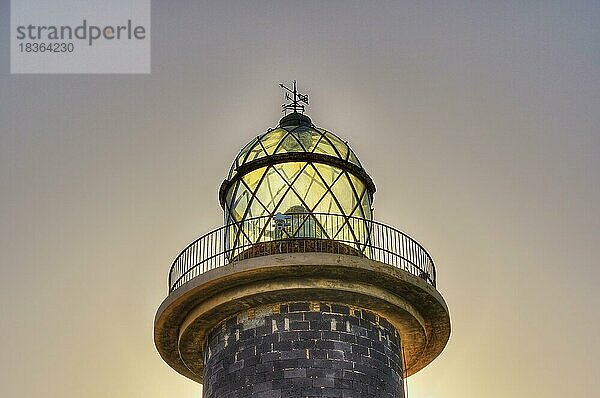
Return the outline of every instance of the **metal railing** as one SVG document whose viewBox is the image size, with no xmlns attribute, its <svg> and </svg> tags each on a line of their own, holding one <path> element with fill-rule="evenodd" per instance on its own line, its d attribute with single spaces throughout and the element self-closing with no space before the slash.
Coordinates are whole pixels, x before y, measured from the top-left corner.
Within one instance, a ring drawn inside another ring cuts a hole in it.
<svg viewBox="0 0 600 398">
<path fill-rule="evenodd" d="M 175 259 L 170 269 L 168 283 L 170 293 L 195 277 L 210 270 L 248 258 L 283 253 L 308 252 L 324 252 L 354 255 L 364 257 L 402 269 L 425 280 L 434 287 L 436 286 L 436 270 L 432 259 L 425 249 L 417 242 L 397 229 L 375 221 L 335 214 L 321 213 L 299 213 L 293 214 L 256 217 L 237 223 L 225 225 L 202 236 L 186 247 Z"/>
</svg>

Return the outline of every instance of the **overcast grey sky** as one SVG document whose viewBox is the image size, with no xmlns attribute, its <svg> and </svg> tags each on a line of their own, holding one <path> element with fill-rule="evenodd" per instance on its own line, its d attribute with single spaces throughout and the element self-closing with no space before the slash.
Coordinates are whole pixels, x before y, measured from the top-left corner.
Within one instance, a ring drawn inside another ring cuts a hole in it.
<svg viewBox="0 0 600 398">
<path fill-rule="evenodd" d="M 152 317 L 166 293 L 166 276 L 171 261 L 189 242 L 223 222 L 216 194 L 235 154 L 248 140 L 278 123 L 283 96 L 276 83 L 297 79 L 312 100 L 307 112 L 315 123 L 347 139 L 376 183 L 375 218 L 405 231 L 427 247 L 438 267 L 438 287 L 450 307 L 453 330 L 447 349 L 432 365 L 409 379 L 411 398 L 515 397 L 586 398 L 600 395 L 600 320 L 597 288 L 600 228 L 600 7 L 593 1 L 466 2 L 318 1 L 154 1 L 152 12 L 152 73 L 148 75 L 9 75 L 9 1 L 0 0 L 0 267 L 1 323 L 0 396 L 59 398 L 200 397 L 200 387 L 173 372 L 158 356 L 152 342 Z"/>
</svg>

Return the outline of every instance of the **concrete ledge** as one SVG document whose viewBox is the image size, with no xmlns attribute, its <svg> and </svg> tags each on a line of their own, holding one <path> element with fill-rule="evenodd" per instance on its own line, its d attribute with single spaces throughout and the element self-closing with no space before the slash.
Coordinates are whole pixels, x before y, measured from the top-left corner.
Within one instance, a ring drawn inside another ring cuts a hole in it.
<svg viewBox="0 0 600 398">
<path fill-rule="evenodd" d="M 432 361 L 443 350 L 450 336 L 450 321 L 447 307 L 441 295 L 430 285 L 423 280 L 407 272 L 379 262 L 355 256 L 324 253 L 296 253 L 275 255 L 252 258 L 217 268 L 200 275 L 173 292 L 163 301 L 155 317 L 154 338 L 159 353 L 168 364 L 184 376 L 201 383 L 203 371 L 203 350 L 206 334 L 224 319 L 246 309 L 262 305 L 291 301 L 323 301 L 338 302 L 370 310 L 383 316 L 393 323 L 400 334 L 404 346 L 407 366 L 407 375 L 414 374 Z"/>
</svg>

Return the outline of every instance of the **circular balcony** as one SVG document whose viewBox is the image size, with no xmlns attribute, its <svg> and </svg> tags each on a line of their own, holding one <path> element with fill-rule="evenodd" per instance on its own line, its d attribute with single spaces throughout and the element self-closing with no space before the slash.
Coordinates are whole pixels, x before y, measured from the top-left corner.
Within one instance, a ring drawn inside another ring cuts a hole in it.
<svg viewBox="0 0 600 398">
<path fill-rule="evenodd" d="M 201 274 L 228 264 L 255 257 L 286 253 L 307 253 L 316 252 L 358 256 L 386 264 L 401 269 L 426 281 L 430 285 L 436 288 L 436 272 L 433 260 L 424 248 L 412 238 L 393 227 L 374 221 L 356 217 L 349 217 L 337 214 L 319 213 L 296 213 L 252 218 L 239 223 L 228 224 L 207 233 L 190 244 L 177 256 L 170 269 L 168 281 L 169 294 Z"/>
</svg>

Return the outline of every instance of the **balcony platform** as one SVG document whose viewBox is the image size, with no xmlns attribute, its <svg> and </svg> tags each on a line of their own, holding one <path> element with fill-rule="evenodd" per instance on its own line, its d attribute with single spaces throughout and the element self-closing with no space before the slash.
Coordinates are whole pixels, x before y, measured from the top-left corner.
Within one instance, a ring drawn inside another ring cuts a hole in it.
<svg viewBox="0 0 600 398">
<path fill-rule="evenodd" d="M 161 356 L 170 366 L 183 375 L 195 381 L 202 382 L 203 368 L 203 352 L 207 333 L 223 320 L 242 311 L 265 305 L 295 301 L 320 301 L 337 302 L 369 310 L 388 319 L 400 333 L 405 352 L 406 376 L 414 374 L 428 364 L 441 353 L 450 336 L 450 319 L 446 303 L 434 286 L 425 279 L 403 269 L 365 257 L 346 254 L 310 252 L 274 254 L 248 258 L 210 269 L 190 279 L 173 290 L 161 305 L 155 317 L 154 330 L 155 343 Z"/>
</svg>

